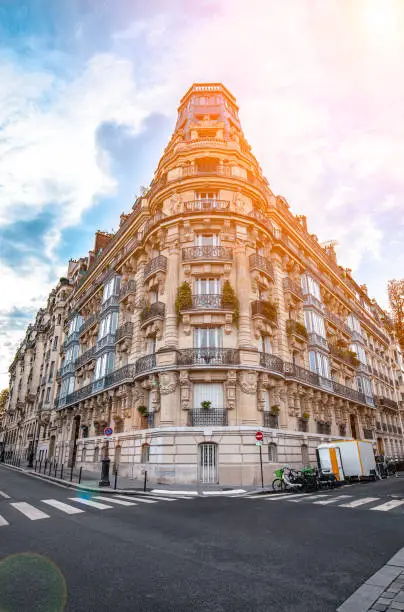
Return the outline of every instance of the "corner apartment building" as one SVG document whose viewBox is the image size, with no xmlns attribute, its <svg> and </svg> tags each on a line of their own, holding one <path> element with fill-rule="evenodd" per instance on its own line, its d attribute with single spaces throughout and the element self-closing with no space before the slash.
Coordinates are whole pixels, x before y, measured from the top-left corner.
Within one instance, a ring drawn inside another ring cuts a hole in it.
<svg viewBox="0 0 404 612">
<path fill-rule="evenodd" d="M 260 480 L 259 456 L 254 434 L 258 428 L 264 432 L 264 471 L 267 482 L 278 465 L 314 463 L 316 446 L 321 442 L 350 437 L 372 440 L 377 454 L 404 455 L 398 370 L 398 351 L 387 315 L 347 270 L 338 265 L 333 243 L 323 245 L 308 231 L 306 217 L 293 215 L 285 198 L 274 195 L 242 132 L 235 98 L 221 83 L 194 84 L 181 100 L 175 129 L 160 161 L 149 189 L 121 219 L 119 230 L 113 235 L 97 232 L 95 247 L 89 256 L 69 264 L 67 280 L 61 279 L 46 310 L 38 315 L 11 367 L 10 399 L 6 412 L 8 444 L 28 448 L 33 439 L 36 454 L 43 448 L 59 461 L 99 470 L 99 459 L 107 452 L 124 476 L 140 477 L 146 468 L 150 478 L 164 482 L 250 485 Z M 60 357 L 52 356 L 52 340 L 63 332 Z M 49 388 L 49 368 L 52 361 L 60 366 Z M 111 426 L 114 433 L 107 442 L 103 435 L 104 426 Z"/>
</svg>

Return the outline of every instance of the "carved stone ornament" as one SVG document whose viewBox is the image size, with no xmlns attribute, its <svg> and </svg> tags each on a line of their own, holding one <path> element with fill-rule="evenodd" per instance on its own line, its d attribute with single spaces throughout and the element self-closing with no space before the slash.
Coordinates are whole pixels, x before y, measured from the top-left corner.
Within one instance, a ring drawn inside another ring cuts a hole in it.
<svg viewBox="0 0 404 612">
<path fill-rule="evenodd" d="M 244 393 L 251 394 L 255 394 L 257 391 L 257 372 L 251 371 L 241 371 L 239 374 L 239 383 L 240 387 Z"/>
<path fill-rule="evenodd" d="M 177 377 L 175 372 L 164 372 L 159 374 L 159 386 L 161 395 L 166 395 L 170 394 L 174 392 L 177 386 Z"/>
</svg>

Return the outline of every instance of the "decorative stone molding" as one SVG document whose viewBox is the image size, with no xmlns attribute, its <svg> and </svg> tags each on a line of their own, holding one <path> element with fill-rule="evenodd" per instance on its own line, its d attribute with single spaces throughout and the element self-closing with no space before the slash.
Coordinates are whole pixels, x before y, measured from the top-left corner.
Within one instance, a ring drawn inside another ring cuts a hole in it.
<svg viewBox="0 0 404 612">
<path fill-rule="evenodd" d="M 159 383 L 160 393 L 163 395 L 168 395 L 174 392 L 176 388 L 178 383 L 177 378 L 177 372 L 164 372 L 159 374 Z"/>
<path fill-rule="evenodd" d="M 244 371 L 239 372 L 238 382 L 241 389 L 244 393 L 249 394 L 255 394 L 257 391 L 257 372 L 252 370 Z"/>
<path fill-rule="evenodd" d="M 226 388 L 227 410 L 234 410 L 236 403 L 236 395 L 237 373 L 235 370 L 229 370 L 227 373 L 225 386 Z"/>
<path fill-rule="evenodd" d="M 179 376 L 181 409 L 184 410 L 189 410 L 191 407 L 190 403 L 191 399 L 191 384 L 189 378 L 189 372 L 186 370 L 181 370 Z"/>
</svg>

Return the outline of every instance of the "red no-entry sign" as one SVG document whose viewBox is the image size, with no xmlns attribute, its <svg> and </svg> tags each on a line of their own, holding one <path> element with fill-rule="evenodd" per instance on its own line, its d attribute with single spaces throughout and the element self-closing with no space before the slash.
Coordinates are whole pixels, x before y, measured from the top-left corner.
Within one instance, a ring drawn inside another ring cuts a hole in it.
<svg viewBox="0 0 404 612">
<path fill-rule="evenodd" d="M 257 441 L 262 441 L 263 439 L 263 433 L 261 431 L 257 431 L 255 435 Z"/>
</svg>

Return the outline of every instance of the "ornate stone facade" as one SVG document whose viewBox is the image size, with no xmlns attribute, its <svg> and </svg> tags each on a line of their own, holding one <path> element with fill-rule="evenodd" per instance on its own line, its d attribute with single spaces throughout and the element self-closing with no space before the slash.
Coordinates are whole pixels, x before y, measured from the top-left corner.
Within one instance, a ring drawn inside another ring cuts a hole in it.
<svg viewBox="0 0 404 612">
<path fill-rule="evenodd" d="M 97 231 L 95 247 L 88 257 L 69 264 L 68 279 L 58 284 L 46 311 L 38 314 L 35 330 L 30 328 L 11 367 L 10 397 L 3 421 L 7 451 L 46 451 L 59 462 L 74 463 L 98 471 L 102 452 L 109 452 L 122 474 L 140 478 L 145 468 L 155 481 L 196 482 L 244 485 L 259 482 L 260 472 L 254 431 L 261 428 L 271 452 L 263 452 L 266 482 L 280 463 L 301 465 L 307 455 L 314 463 L 317 444 L 331 439 L 356 437 L 372 440 L 377 451 L 390 455 L 403 454 L 402 424 L 398 402 L 398 352 L 384 312 L 353 279 L 349 271 L 338 266 L 332 245 L 321 246 L 307 230 L 306 218 L 293 216 L 285 199 L 273 194 L 241 130 L 235 99 L 222 84 L 194 84 L 181 100 L 176 127 L 149 188 L 137 199 L 130 214 L 121 216 L 121 226 L 114 236 Z M 49 408 L 44 406 L 39 372 L 47 366 L 43 358 L 57 333 L 58 307 L 63 314 L 64 334 L 58 376 L 52 379 Z M 32 341 L 35 349 L 32 386 L 26 383 Z M 107 446 L 101 433 L 107 424 L 115 430 Z M 42 321 L 54 327 L 41 332 Z"/>
</svg>

